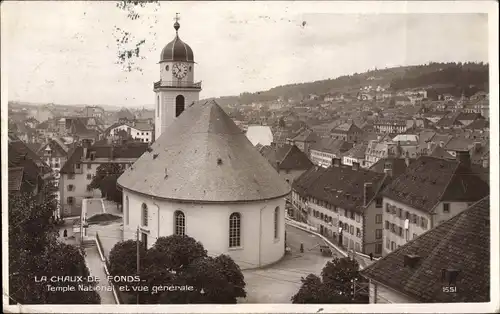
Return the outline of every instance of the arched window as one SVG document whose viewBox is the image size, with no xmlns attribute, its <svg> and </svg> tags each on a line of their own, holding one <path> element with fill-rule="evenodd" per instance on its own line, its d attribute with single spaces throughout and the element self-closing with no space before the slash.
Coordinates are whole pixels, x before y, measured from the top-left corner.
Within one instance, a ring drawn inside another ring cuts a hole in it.
<svg viewBox="0 0 500 314">
<path fill-rule="evenodd" d="M 229 247 L 237 247 L 241 246 L 241 217 L 240 213 L 233 213 L 230 215 L 229 222 Z"/>
<path fill-rule="evenodd" d="M 192 70 L 192 66 L 189 66 L 189 72 L 193 71 Z"/>
<path fill-rule="evenodd" d="M 157 107 L 156 114 L 157 112 L 157 117 L 159 117 L 160 109 L 160 98 L 158 94 L 157 99 Z"/>
<path fill-rule="evenodd" d="M 142 225 L 147 227 L 148 225 L 148 208 L 146 204 L 144 202 L 142 205 Z"/>
<path fill-rule="evenodd" d="M 176 97 L 175 116 L 176 117 L 177 117 L 184 111 L 185 107 L 185 99 L 183 95 L 179 95 Z"/>
<path fill-rule="evenodd" d="M 128 196 L 125 197 L 124 212 L 124 224 L 127 225 L 129 220 L 129 216 L 128 218 L 129 212 L 129 200 Z"/>
<path fill-rule="evenodd" d="M 165 69 L 167 70 L 165 71 L 169 71 L 169 65 L 166 65 Z"/>
<path fill-rule="evenodd" d="M 174 229 L 175 235 L 185 235 L 185 217 L 184 213 L 180 211 L 176 211 L 174 214 L 174 224 L 175 222 Z"/>
<path fill-rule="evenodd" d="M 274 238 L 277 239 L 279 238 L 279 213 L 280 209 L 279 206 L 275 208 L 274 213 Z"/>
</svg>

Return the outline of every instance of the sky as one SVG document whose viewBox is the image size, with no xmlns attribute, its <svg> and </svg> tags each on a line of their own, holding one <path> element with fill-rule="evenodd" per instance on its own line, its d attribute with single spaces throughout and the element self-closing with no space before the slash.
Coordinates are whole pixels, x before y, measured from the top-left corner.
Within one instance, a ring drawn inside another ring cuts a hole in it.
<svg viewBox="0 0 500 314">
<path fill-rule="evenodd" d="M 426 10 L 409 11 L 409 5 L 388 8 L 382 4 L 370 3 L 363 6 L 345 6 L 332 2 L 311 3 L 307 2 L 162 2 L 139 10 L 141 17 L 133 22 L 112 2 L 20 2 L 10 1 L 2 4 L 2 81 L 7 81 L 8 100 L 42 103 L 104 105 L 153 108 L 154 98 L 152 83 L 159 80 L 159 59 L 162 48 L 174 38 L 173 19 L 176 12 L 181 13 L 179 37 L 193 48 L 195 61 L 195 79 L 203 83 L 202 98 L 237 95 L 243 92 L 255 92 L 281 85 L 327 79 L 375 68 L 442 62 L 488 61 L 488 14 L 458 12 L 441 8 L 441 13 L 406 13 Z M 132 43 L 142 39 L 146 40 L 136 64 L 141 70 L 126 71 L 117 63 L 116 27 L 129 31 L 135 38 Z"/>
</svg>

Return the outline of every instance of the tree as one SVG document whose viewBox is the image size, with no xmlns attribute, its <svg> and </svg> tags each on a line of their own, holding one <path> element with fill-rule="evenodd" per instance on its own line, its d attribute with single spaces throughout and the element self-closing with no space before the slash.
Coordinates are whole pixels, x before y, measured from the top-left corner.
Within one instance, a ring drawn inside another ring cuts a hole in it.
<svg viewBox="0 0 500 314">
<path fill-rule="evenodd" d="M 75 291 L 53 292 L 47 289 L 47 282 L 34 279 L 44 276 L 48 278 L 52 276 L 81 276 L 88 277 L 89 271 L 84 260 L 83 253 L 78 248 L 58 242 L 53 217 L 53 213 L 57 204 L 51 196 L 49 187 L 42 189 L 40 195 L 34 196 L 27 194 L 9 196 L 9 289 L 11 302 L 23 304 L 83 304 L 100 303 L 99 295 L 94 291 L 84 291 L 75 288 Z M 49 283 L 53 286 L 62 285 L 67 286 L 80 284 L 91 290 L 94 283 L 84 281 L 80 283 Z"/>
<path fill-rule="evenodd" d="M 105 195 L 103 192 L 109 191 L 108 186 L 105 184 L 110 182 L 103 181 L 104 179 L 111 175 L 115 175 L 116 174 L 121 175 L 124 171 L 123 167 L 119 164 L 111 163 L 105 163 L 107 164 L 102 164 L 98 166 L 96 170 L 96 174 L 89 185 L 90 188 L 95 189 L 100 189 L 102 194 Z M 104 182 L 104 186 L 102 183 Z M 101 188 L 106 187 L 103 189 Z"/>
<path fill-rule="evenodd" d="M 157 240 L 152 248 L 147 251 L 147 263 L 156 265 L 161 268 L 164 268 L 170 271 L 178 272 L 198 258 L 206 257 L 207 253 L 202 244 L 189 236 L 175 235 L 165 237 L 161 237 Z"/>
<path fill-rule="evenodd" d="M 117 243 L 110 252 L 109 259 L 109 271 L 112 276 L 137 276 L 137 241 L 133 240 L 128 240 Z M 140 263 L 141 265 L 146 255 L 146 249 L 143 245 L 139 245 L 139 256 L 142 257 Z M 130 285 L 134 285 L 134 282 L 118 283 L 117 281 L 117 285 L 123 286 Z"/>
<path fill-rule="evenodd" d="M 349 258 L 335 258 L 328 262 L 323 269 L 321 274 L 322 278 L 316 276 L 311 274 L 302 280 L 302 285 L 298 292 L 291 299 L 293 303 L 368 303 L 368 295 L 364 292 L 354 294 L 354 285 L 366 284 L 366 280 L 360 275 L 358 262 Z"/>
<path fill-rule="evenodd" d="M 173 235 L 166 237 L 159 237 L 154 246 L 145 252 L 141 251 L 141 255 L 146 256 L 141 260 L 140 273 L 142 286 L 149 287 L 148 291 L 142 291 L 139 298 L 140 303 L 151 304 L 229 303 L 235 304 L 238 297 L 246 297 L 244 277 L 238 265 L 227 255 L 221 255 L 214 258 L 209 256 L 201 243 L 188 236 Z M 134 270 L 136 255 L 132 252 L 135 241 L 125 241 L 128 242 L 115 245 L 110 256 L 110 274 L 115 275 L 129 272 L 135 274 Z M 152 288 L 160 286 L 185 286 L 192 287 L 193 291 L 160 291 L 155 293 Z"/>
<path fill-rule="evenodd" d="M 116 134 L 116 135 L 119 139 L 123 141 L 126 140 L 133 140 L 133 139 L 132 135 L 127 132 L 128 131 L 123 130 L 119 130 Z"/>
</svg>

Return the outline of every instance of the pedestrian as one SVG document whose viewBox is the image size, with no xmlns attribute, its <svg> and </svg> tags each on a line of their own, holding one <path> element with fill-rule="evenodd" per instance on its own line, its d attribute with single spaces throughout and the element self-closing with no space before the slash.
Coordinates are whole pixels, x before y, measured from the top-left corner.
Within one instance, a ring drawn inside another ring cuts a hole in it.
<svg viewBox="0 0 500 314">
<path fill-rule="evenodd" d="M 370 253 L 370 255 L 369 253 L 370 261 L 373 261 L 373 253 Z"/>
<path fill-rule="evenodd" d="M 63 237 L 67 237 L 67 229 L 64 229 L 63 233 Z"/>
</svg>

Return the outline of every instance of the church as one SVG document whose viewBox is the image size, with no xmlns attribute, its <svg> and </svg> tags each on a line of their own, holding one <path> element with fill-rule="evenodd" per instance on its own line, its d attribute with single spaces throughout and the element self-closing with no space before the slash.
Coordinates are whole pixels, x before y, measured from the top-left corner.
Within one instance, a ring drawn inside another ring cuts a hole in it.
<svg viewBox="0 0 500 314">
<path fill-rule="evenodd" d="M 160 81 L 154 83 L 155 103 L 155 141 L 141 157 L 119 177 L 118 184 L 123 192 L 123 240 L 135 239 L 137 230 L 144 245 L 150 248 L 158 237 L 173 235 L 187 235 L 201 242 L 210 255 L 228 254 L 242 269 L 259 268 L 280 260 L 285 252 L 285 196 L 290 193 L 290 187 L 252 145 L 245 135 L 215 101 L 198 101 L 202 83 L 194 82 L 194 70 L 195 66 L 193 50 L 179 38 L 179 24 L 176 20 L 174 27 L 176 34 L 174 39 L 163 48 L 160 58 Z"/>
</svg>

